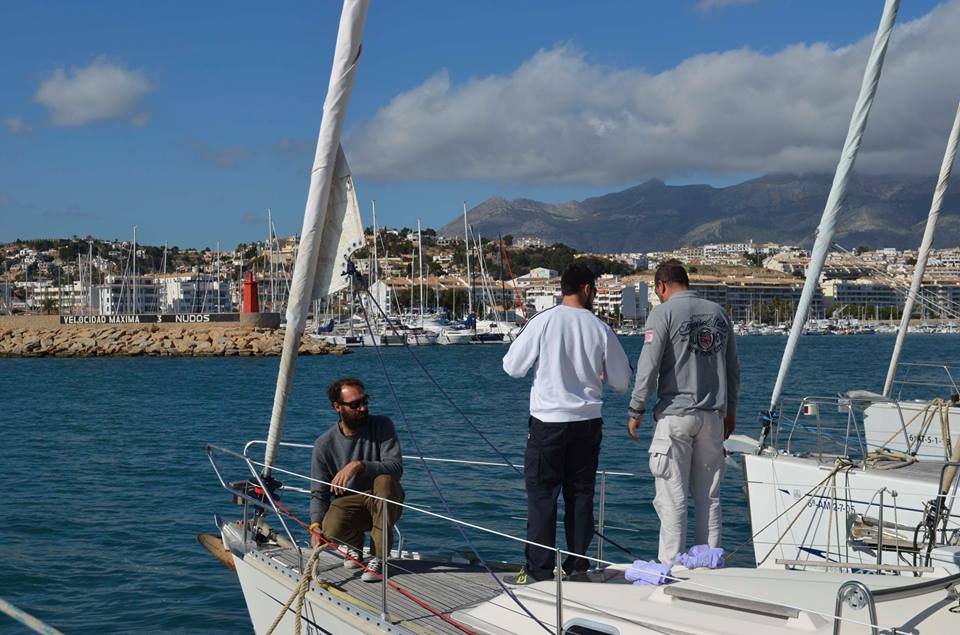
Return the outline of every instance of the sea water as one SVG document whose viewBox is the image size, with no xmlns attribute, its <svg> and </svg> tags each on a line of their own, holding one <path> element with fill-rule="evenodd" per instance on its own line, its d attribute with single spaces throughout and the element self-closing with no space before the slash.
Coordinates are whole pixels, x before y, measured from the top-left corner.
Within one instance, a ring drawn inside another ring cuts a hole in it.
<svg viewBox="0 0 960 635">
<path fill-rule="evenodd" d="M 277 358 L 0 359 L 0 423 L 5 510 L 0 527 L 0 596 L 67 633 L 183 632 L 188 633 L 233 633 L 251 631 L 237 578 L 196 542 L 198 532 L 215 532 L 214 513 L 233 519 L 240 513 L 216 479 L 204 450 L 207 443 L 239 451 L 248 440 L 265 438 L 278 366 Z M 283 440 L 309 444 L 336 420 L 326 396 L 326 384 L 343 375 L 357 376 L 367 383 L 371 411 L 395 420 L 405 454 L 446 458 L 522 464 L 530 378 L 514 381 L 501 371 L 502 345 L 381 349 L 356 349 L 350 355 L 300 358 Z M 656 556 L 658 522 L 651 503 L 654 488 L 646 466 L 651 420 L 645 420 L 640 444 L 626 436 L 627 395 L 607 393 L 600 468 L 634 475 L 607 477 L 606 534 L 631 553 L 605 544 L 606 559 L 626 561 Z M 407 459 L 403 480 L 408 502 L 514 535 L 524 535 L 525 502 L 522 477 L 509 467 L 429 464 Z M 788 393 L 828 395 L 851 389 L 881 389 L 894 337 L 878 336 L 804 336 L 788 381 Z M 743 370 L 737 432 L 756 436 L 757 414 L 767 406 L 786 338 L 742 337 L 737 339 Z M 400 522 L 406 549 L 451 555 L 468 552 L 468 542 L 453 526 L 407 512 Z M 732 549 L 750 538 L 742 474 L 729 469 L 722 486 L 725 546 Z M 910 359 L 943 359 L 956 356 L 960 338 L 948 335 L 910 335 L 905 346 Z M 471 530 L 466 536 L 485 558 L 522 562 L 521 545 Z M 309 449 L 282 449 L 278 463 L 294 471 L 309 473 Z M 229 457 L 220 457 L 228 478 L 243 478 L 245 465 Z M 305 518 L 306 497 L 290 493 L 283 501 Z M 634 364 L 643 338 L 621 338 Z M 23 631 L 21 627 L 0 614 L 0 633 Z M 750 545 L 738 551 L 751 563 Z"/>
</svg>

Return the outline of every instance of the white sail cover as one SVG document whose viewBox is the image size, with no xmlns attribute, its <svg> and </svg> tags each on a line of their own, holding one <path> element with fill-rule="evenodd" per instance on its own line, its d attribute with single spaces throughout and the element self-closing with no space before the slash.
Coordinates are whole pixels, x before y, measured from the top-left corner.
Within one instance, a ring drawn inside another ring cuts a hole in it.
<svg viewBox="0 0 960 635">
<path fill-rule="evenodd" d="M 309 301 L 320 299 L 349 287 L 350 281 L 347 271 L 348 258 L 356 251 L 364 245 L 364 233 L 357 194 L 346 157 L 341 146 L 337 155 L 329 201 L 323 221 L 319 251 L 317 255 L 313 289 Z M 287 318 L 289 324 L 293 318 L 293 302 L 288 305 Z"/>
<path fill-rule="evenodd" d="M 354 227 L 350 210 L 351 204 L 359 223 L 359 210 L 349 169 L 339 143 L 361 51 L 361 41 L 368 4 L 367 0 L 345 0 L 343 8 L 335 52 L 311 176 L 300 241 L 287 310 L 287 327 L 302 333 L 312 300 L 323 295 L 324 285 L 328 290 L 342 279 L 341 262 L 334 253 L 341 243 L 340 231 L 348 232 Z M 359 234 L 342 237 L 349 243 L 363 238 L 361 226 Z"/>
<path fill-rule="evenodd" d="M 344 284 L 345 257 L 363 241 L 356 196 L 344 154 L 340 146 L 340 139 L 360 57 L 362 37 L 369 0 L 344 0 L 333 62 L 312 171 L 298 251 L 288 302 L 287 323 L 264 460 L 265 474 L 269 474 L 279 448 L 299 346 L 312 300 Z"/>
</svg>

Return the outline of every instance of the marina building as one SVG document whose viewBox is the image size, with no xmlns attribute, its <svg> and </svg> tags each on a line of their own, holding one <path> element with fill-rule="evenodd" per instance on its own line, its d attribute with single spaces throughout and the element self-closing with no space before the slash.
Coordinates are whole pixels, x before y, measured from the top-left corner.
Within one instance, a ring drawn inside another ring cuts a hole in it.
<svg viewBox="0 0 960 635">
<path fill-rule="evenodd" d="M 55 285 L 50 281 L 43 280 L 31 288 L 30 304 L 35 307 L 53 306 L 63 310 L 71 310 L 76 307 L 82 307 L 87 305 L 87 288 L 79 281 L 63 285 Z"/>
<path fill-rule="evenodd" d="M 715 302 L 723 307 L 734 321 L 782 321 L 790 319 L 802 292 L 803 281 L 790 277 L 764 277 L 744 276 L 710 277 L 690 275 L 690 288 L 703 298 Z M 811 315 L 816 316 L 824 312 L 824 300 L 822 292 L 818 289 L 811 304 Z M 647 295 L 651 307 L 660 304 L 651 283 Z"/>
<path fill-rule="evenodd" d="M 157 313 L 159 305 L 159 287 L 152 276 L 125 276 L 107 275 L 104 283 L 95 286 L 96 304 L 94 310 L 103 315 L 125 315 L 132 314 Z"/>
<path fill-rule="evenodd" d="M 597 294 L 594 300 L 594 312 L 598 315 L 611 318 L 619 322 L 624 321 L 630 321 L 636 323 L 643 323 L 646 318 L 648 302 L 647 298 L 648 294 L 647 283 L 642 281 L 631 284 L 625 283 L 617 276 L 606 275 L 599 278 L 597 282 Z"/>
<path fill-rule="evenodd" d="M 887 308 L 903 306 L 904 294 L 888 282 L 867 278 L 860 278 L 852 280 L 828 280 L 823 282 L 821 287 L 826 300 L 830 306 L 849 305 L 858 305 Z"/>
<path fill-rule="evenodd" d="M 179 274 L 158 274 L 146 277 L 153 278 L 159 289 L 159 313 L 228 313 L 234 310 L 229 282 L 218 281 L 214 275 L 195 273 Z"/>
</svg>

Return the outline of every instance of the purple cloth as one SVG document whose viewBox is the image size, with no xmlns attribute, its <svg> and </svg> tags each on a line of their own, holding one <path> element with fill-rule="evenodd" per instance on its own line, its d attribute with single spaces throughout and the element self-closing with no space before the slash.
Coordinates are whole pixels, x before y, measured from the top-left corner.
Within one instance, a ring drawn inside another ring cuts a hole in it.
<svg viewBox="0 0 960 635">
<path fill-rule="evenodd" d="M 705 544 L 693 546 L 687 553 L 678 555 L 677 560 L 678 563 L 689 569 L 705 567 L 712 569 L 722 568 L 724 565 L 725 550 L 721 548 L 712 548 Z"/>
<path fill-rule="evenodd" d="M 672 565 L 668 564 L 664 564 L 654 561 L 650 561 L 636 560 L 633 565 L 627 568 L 625 572 L 625 576 L 626 580 L 637 585 L 661 585 L 670 581 Z"/>
</svg>

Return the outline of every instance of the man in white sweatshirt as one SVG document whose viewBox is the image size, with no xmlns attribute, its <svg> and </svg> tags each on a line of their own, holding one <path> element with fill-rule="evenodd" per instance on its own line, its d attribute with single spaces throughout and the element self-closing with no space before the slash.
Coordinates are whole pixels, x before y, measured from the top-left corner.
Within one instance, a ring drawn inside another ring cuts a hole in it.
<svg viewBox="0 0 960 635">
<path fill-rule="evenodd" d="M 530 416 L 524 468 L 528 503 L 527 540 L 552 547 L 556 544 L 557 497 L 562 489 L 565 506 L 564 523 L 568 552 L 585 555 L 594 533 L 593 501 L 603 422 L 601 416 L 604 381 L 620 393 L 628 389 L 632 373 L 627 356 L 611 328 L 591 313 L 596 292 L 595 275 L 585 266 L 573 263 L 561 276 L 562 303 L 531 318 L 502 359 L 504 371 L 514 378 L 521 378 L 534 366 L 534 379 L 530 394 Z M 519 584 L 552 577 L 555 569 L 554 551 L 526 545 L 526 566 L 516 580 Z M 568 556 L 562 564 L 565 574 L 584 571 L 590 566 L 586 559 Z"/>
</svg>

